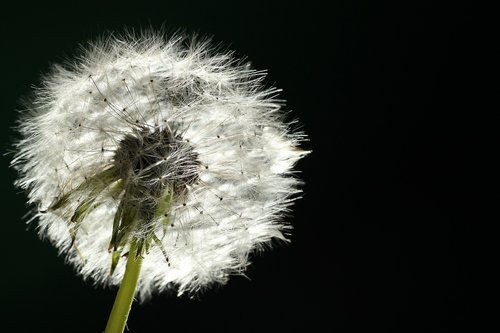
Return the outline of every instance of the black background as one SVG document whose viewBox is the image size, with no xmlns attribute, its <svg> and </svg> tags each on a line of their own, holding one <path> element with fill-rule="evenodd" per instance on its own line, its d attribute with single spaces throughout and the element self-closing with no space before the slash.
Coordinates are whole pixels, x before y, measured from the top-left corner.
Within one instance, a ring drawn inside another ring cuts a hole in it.
<svg viewBox="0 0 500 333">
<path fill-rule="evenodd" d="M 63 6 L 20 4 L 1 10 L 1 81 L 2 151 L 9 149 L 20 98 L 52 63 L 64 60 L 82 43 L 107 31 L 122 32 L 123 28 L 162 27 L 170 31 L 180 28 L 214 37 L 214 41 L 236 51 L 237 56 L 247 56 L 256 68 L 270 70 L 267 82 L 281 88 L 292 117 L 299 118 L 311 141 L 303 145 L 314 152 L 298 164 L 306 194 L 294 207 L 292 243 L 253 257 L 247 278 L 234 276 L 226 286 L 211 289 L 194 299 L 167 294 L 159 295 L 142 305 L 135 304 L 128 323 L 131 332 L 246 331 L 288 330 L 298 328 L 316 331 L 350 332 L 365 329 L 387 332 L 445 332 L 472 327 L 472 224 L 475 219 L 468 196 L 469 159 L 474 147 L 474 116 L 480 94 L 478 69 L 483 61 L 474 10 L 456 2 L 418 1 L 413 2 L 331 1 L 329 7 L 318 2 L 183 1 L 96 3 L 67 1 Z M 26 211 L 25 196 L 11 185 L 16 176 L 8 166 L 10 156 L 2 156 L 2 222 L 1 305 L 2 327 L 15 326 L 14 332 L 102 332 L 116 291 L 96 288 L 75 275 L 51 245 L 36 238 L 35 230 L 21 222 Z"/>
</svg>

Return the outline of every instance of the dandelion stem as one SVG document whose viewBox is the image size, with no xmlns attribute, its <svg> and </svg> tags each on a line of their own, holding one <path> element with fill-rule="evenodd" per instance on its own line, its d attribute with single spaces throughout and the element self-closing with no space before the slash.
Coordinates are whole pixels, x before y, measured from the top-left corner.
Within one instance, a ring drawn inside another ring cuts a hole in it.
<svg viewBox="0 0 500 333">
<path fill-rule="evenodd" d="M 108 321 L 105 331 L 105 333 L 123 333 L 132 304 L 141 267 L 142 260 L 141 255 L 137 256 L 137 242 L 131 242 L 125 273 L 119 289 L 112 309 Z"/>
</svg>

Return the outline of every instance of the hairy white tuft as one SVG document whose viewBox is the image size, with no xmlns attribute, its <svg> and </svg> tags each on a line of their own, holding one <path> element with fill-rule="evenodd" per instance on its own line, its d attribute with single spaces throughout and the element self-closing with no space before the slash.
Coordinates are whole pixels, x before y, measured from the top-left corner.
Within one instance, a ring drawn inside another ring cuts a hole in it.
<svg viewBox="0 0 500 333">
<path fill-rule="evenodd" d="M 37 207 L 34 216 L 38 221 L 40 236 L 48 238 L 77 270 L 80 274 L 101 284 L 118 285 L 124 275 L 125 261 L 118 259 L 126 255 L 132 239 L 141 241 L 141 254 L 144 258 L 137 293 L 142 299 L 154 292 L 176 287 L 179 293 L 196 291 L 215 282 L 225 283 L 229 274 L 242 273 L 248 263 L 249 253 L 275 238 L 283 240 L 291 227 L 282 221 L 290 205 L 297 196 L 299 180 L 293 176 L 292 167 L 306 152 L 297 147 L 306 135 L 290 130 L 290 124 L 284 122 L 281 102 L 275 99 L 278 89 L 264 89 L 262 83 L 265 73 L 234 59 L 231 54 L 214 51 L 207 42 L 176 36 L 166 40 L 158 34 L 148 33 L 140 36 L 110 37 L 88 47 L 72 65 L 56 66 L 45 78 L 18 124 L 22 139 L 16 143 L 17 152 L 12 164 L 21 173 L 16 185 L 28 191 L 29 202 Z"/>
</svg>

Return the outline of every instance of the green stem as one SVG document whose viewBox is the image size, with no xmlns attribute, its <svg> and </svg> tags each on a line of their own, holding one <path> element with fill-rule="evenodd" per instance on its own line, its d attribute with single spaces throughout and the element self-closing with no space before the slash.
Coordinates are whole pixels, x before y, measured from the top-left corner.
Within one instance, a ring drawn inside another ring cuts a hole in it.
<svg viewBox="0 0 500 333">
<path fill-rule="evenodd" d="M 105 333 L 123 333 L 133 300 L 141 267 L 142 260 L 141 255 L 137 256 L 137 242 L 131 242 L 125 273 L 117 294 L 113 307 L 111 311 L 105 331 Z"/>
</svg>

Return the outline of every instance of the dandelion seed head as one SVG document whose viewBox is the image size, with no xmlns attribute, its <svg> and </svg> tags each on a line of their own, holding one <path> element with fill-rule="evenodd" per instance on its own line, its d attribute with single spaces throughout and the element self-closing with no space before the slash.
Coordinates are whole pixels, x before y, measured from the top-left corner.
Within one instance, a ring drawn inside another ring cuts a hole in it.
<svg viewBox="0 0 500 333">
<path fill-rule="evenodd" d="M 285 239 L 290 226 L 283 220 L 299 193 L 300 180 L 294 176 L 293 167 L 306 153 L 298 146 L 307 137 L 301 132 L 291 130 L 291 124 L 283 121 L 282 102 L 276 99 L 278 89 L 263 87 L 264 74 L 233 58 L 232 54 L 211 49 L 209 42 L 177 36 L 166 38 L 154 33 L 107 38 L 90 46 L 70 65 L 55 65 L 39 86 L 19 121 L 19 131 L 22 137 L 16 144 L 17 152 L 11 164 L 21 173 L 16 185 L 27 190 L 29 203 L 38 208 L 34 214 L 40 235 L 50 240 L 82 276 L 99 284 L 118 285 L 123 276 L 128 248 L 132 239 L 139 240 L 140 252 L 144 259 L 137 294 L 142 298 L 167 289 L 177 288 L 178 293 L 195 292 L 214 283 L 225 283 L 229 275 L 242 273 L 249 262 L 249 254 L 276 239 Z"/>
</svg>

